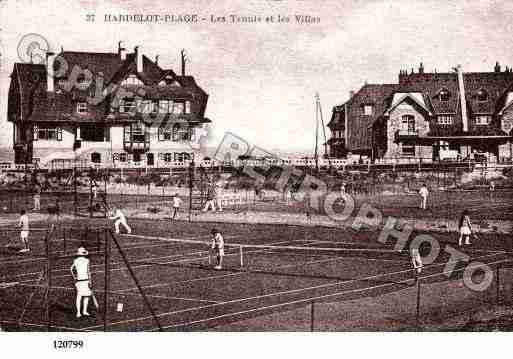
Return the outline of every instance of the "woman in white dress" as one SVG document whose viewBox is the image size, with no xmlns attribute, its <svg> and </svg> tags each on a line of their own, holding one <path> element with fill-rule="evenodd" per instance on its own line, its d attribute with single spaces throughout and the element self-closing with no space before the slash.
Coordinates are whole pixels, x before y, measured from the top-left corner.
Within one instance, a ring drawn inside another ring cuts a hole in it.
<svg viewBox="0 0 513 359">
<path fill-rule="evenodd" d="M 459 221 L 459 233 L 460 233 L 458 242 L 459 246 L 461 246 L 464 238 L 465 240 L 464 244 L 466 245 L 470 245 L 470 237 L 472 233 L 472 227 L 471 222 L 469 216 L 469 212 L 468 210 L 464 210 Z"/>
</svg>

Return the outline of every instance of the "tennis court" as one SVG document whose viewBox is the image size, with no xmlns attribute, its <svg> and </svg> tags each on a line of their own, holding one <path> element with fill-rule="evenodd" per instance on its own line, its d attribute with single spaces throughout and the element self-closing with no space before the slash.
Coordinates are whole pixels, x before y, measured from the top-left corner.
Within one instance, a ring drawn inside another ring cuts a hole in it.
<svg viewBox="0 0 513 359">
<path fill-rule="evenodd" d="M 57 229 L 49 240 L 43 240 L 48 231 L 34 229 L 31 234 L 31 254 L 22 256 L 5 246 L 0 258 L 1 278 L 0 292 L 1 296 L 0 317 L 3 326 L 8 330 L 107 330 L 112 331 L 161 330 L 214 330 L 228 324 L 263 317 L 275 313 L 298 311 L 306 322 L 305 331 L 315 315 L 313 303 L 340 303 L 381 297 L 389 293 L 406 293 L 414 305 L 415 287 L 414 275 L 408 253 L 395 251 L 392 244 L 383 245 L 376 241 L 378 233 L 334 228 L 275 225 L 256 225 L 151 221 L 132 221 L 135 235 L 114 235 L 110 241 L 105 220 L 78 220 Z M 89 250 L 94 291 L 101 309 L 88 318 L 76 319 L 74 310 L 75 290 L 69 270 L 76 248 L 82 244 Z M 488 237 L 466 251 L 470 258 L 495 266 L 502 265 L 511 258 L 505 240 L 497 235 Z M 458 280 L 463 270 L 463 263 L 459 263 L 452 275 L 442 274 L 450 256 L 443 254 L 432 264 L 424 268 L 420 278 L 425 283 Z M 214 270 L 209 261 L 208 249 L 210 229 L 215 226 L 222 232 L 226 242 L 226 253 L 223 270 Z M 440 243 L 454 243 L 454 234 L 437 237 Z M 18 234 L 4 230 L 1 244 Z M 479 293 L 480 303 L 491 300 L 490 294 Z M 109 257 L 105 253 L 109 242 Z"/>
</svg>

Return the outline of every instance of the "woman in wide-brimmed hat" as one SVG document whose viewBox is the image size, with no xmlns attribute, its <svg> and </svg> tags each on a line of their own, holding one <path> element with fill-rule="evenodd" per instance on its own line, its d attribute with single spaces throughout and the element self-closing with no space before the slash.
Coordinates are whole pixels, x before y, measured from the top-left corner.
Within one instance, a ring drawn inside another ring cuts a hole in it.
<svg viewBox="0 0 513 359">
<path fill-rule="evenodd" d="M 91 286 L 90 265 L 90 261 L 88 257 L 88 251 L 83 247 L 79 247 L 77 250 L 76 256 L 70 269 L 75 282 L 76 292 L 76 317 L 79 318 L 83 315 L 85 316 L 89 316 L 88 309 L 89 298 L 92 297 L 94 304 L 98 310 L 98 303 L 92 291 Z M 82 300 L 83 298 L 83 306 L 81 309 Z"/>
</svg>

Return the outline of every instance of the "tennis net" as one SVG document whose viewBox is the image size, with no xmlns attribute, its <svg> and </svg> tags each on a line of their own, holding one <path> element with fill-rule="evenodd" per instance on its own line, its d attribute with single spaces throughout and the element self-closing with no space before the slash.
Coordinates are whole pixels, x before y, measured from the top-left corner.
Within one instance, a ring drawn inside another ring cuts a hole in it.
<svg viewBox="0 0 513 359">
<path fill-rule="evenodd" d="M 335 277 L 340 275 L 341 265 L 346 265 L 351 262 L 373 261 L 402 268 L 410 267 L 411 260 L 409 254 L 405 251 L 400 252 L 395 250 L 381 247 L 358 247 L 345 243 L 330 243 L 330 246 L 314 246 L 315 243 L 306 242 L 300 244 L 286 245 L 292 241 L 282 241 L 264 244 L 225 243 L 222 269 L 230 271 L 241 271 L 277 273 L 277 270 L 308 276 L 315 272 L 321 277 L 327 277 L 329 272 L 333 272 Z M 199 240 L 136 235 L 127 235 L 123 236 L 132 239 L 145 240 L 158 247 L 151 253 L 146 252 L 144 258 L 140 258 L 140 253 L 131 253 L 129 256 L 132 263 L 169 266 L 187 266 L 205 269 L 213 267 L 217 262 L 217 253 L 212 250 L 210 240 Z"/>
</svg>

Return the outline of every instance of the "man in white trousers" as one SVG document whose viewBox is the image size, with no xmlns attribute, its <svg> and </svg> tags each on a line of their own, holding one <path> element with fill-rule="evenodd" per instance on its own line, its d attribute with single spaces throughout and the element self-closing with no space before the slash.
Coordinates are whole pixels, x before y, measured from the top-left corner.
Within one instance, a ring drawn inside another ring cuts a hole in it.
<svg viewBox="0 0 513 359">
<path fill-rule="evenodd" d="M 133 233 L 130 227 L 127 223 L 126 217 L 119 207 L 114 209 L 114 214 L 110 219 L 115 221 L 114 223 L 116 234 L 120 234 L 120 224 L 124 227 L 128 234 L 129 234 Z"/>
</svg>

